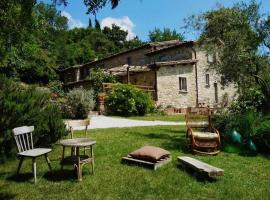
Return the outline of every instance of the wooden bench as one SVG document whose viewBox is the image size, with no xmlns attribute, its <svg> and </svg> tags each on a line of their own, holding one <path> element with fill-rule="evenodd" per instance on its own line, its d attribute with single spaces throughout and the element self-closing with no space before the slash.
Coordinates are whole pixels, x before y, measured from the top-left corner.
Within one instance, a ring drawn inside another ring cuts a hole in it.
<svg viewBox="0 0 270 200">
<path fill-rule="evenodd" d="M 180 162 L 183 167 L 187 167 L 191 168 L 196 171 L 196 172 L 201 174 L 206 175 L 209 177 L 213 178 L 217 176 L 223 176 L 224 174 L 224 170 L 213 166 L 205 163 L 203 162 L 190 157 L 185 156 L 179 157 L 181 156 L 177 157 L 179 162 Z"/>
</svg>

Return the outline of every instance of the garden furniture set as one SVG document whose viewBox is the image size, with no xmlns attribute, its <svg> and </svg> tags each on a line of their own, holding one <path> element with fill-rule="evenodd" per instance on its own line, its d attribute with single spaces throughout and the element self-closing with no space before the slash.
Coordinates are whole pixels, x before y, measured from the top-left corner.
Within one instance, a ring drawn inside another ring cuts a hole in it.
<svg viewBox="0 0 270 200">
<path fill-rule="evenodd" d="M 193 109 L 186 113 L 186 121 L 187 131 L 186 135 L 188 144 L 192 151 L 201 154 L 215 155 L 219 152 L 220 144 L 220 139 L 219 132 L 213 128 L 209 111 L 201 109 L 197 111 Z M 84 127 L 85 135 L 87 137 L 87 128 L 90 124 L 90 120 L 73 120 L 65 122 L 70 132 L 72 138 L 66 139 L 59 141 L 63 148 L 61 162 L 61 171 L 65 165 L 73 165 L 74 170 L 76 168 L 78 180 L 82 180 L 82 167 L 87 164 L 91 165 L 93 175 L 94 173 L 94 147 L 96 141 L 86 138 L 73 138 L 73 131 L 75 127 Z M 18 174 L 25 156 L 32 159 L 32 164 L 34 177 L 34 181 L 36 184 L 36 158 L 44 155 L 45 158 L 51 172 L 52 170 L 50 162 L 47 154 L 53 150 L 45 148 L 34 148 L 33 143 L 33 138 L 32 133 L 34 130 L 34 126 L 24 126 L 22 127 L 14 128 L 13 131 L 14 136 L 17 146 L 18 152 L 18 156 L 20 159 L 19 165 L 17 171 Z M 130 153 L 121 159 L 123 163 L 142 165 L 147 166 L 155 170 L 171 161 L 171 153 L 158 147 L 149 146 L 145 146 Z M 178 157 L 178 160 L 184 169 L 187 167 L 191 168 L 197 172 L 211 177 L 221 176 L 224 174 L 224 170 L 218 168 L 189 157 L 185 156 L 183 157 Z M 66 148 L 70 148 L 71 152 L 70 156 L 66 156 L 65 153 Z M 80 150 L 84 150 L 81 155 Z"/>
<path fill-rule="evenodd" d="M 64 165 L 73 165 L 74 169 L 76 169 L 77 173 L 78 180 L 81 181 L 82 179 L 82 169 L 85 164 L 91 164 L 92 168 L 92 172 L 94 175 L 94 146 L 97 142 L 88 138 L 73 138 L 73 130 L 75 126 L 85 126 L 85 137 L 87 133 L 87 127 L 90 123 L 90 120 L 74 120 L 66 122 L 71 135 L 71 139 L 60 140 L 60 144 L 63 146 L 62 158 L 60 162 L 61 166 L 61 169 L 63 169 Z M 37 180 L 36 175 L 36 158 L 44 155 L 45 158 L 51 172 L 52 172 L 51 162 L 48 157 L 48 153 L 52 151 L 52 149 L 46 148 L 34 148 L 33 143 L 33 136 L 34 126 L 24 126 L 18 127 L 13 129 L 14 138 L 16 143 L 18 152 L 17 154 L 20 159 L 19 164 L 17 170 L 17 175 L 18 175 L 23 162 L 25 158 L 32 158 L 32 169 L 34 177 L 34 184 Z M 65 156 L 65 151 L 66 147 L 71 147 L 71 152 L 70 156 Z M 84 152 L 82 156 L 80 153 L 80 148 L 83 148 Z M 87 154 L 86 150 L 90 150 L 91 151 Z"/>
</svg>

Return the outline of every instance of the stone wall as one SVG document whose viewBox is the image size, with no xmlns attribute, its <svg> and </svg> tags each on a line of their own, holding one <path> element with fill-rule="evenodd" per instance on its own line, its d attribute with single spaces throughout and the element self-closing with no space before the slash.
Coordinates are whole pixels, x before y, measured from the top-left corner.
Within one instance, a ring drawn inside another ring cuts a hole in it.
<svg viewBox="0 0 270 200">
<path fill-rule="evenodd" d="M 166 50 L 167 51 L 162 51 L 159 53 L 152 56 L 151 57 L 151 61 L 154 62 L 174 61 L 179 60 L 185 60 L 192 59 L 192 52 L 190 48 L 182 47 L 180 47 L 176 49 L 175 48 Z"/>
<path fill-rule="evenodd" d="M 228 104 L 234 100 L 236 98 L 236 94 L 237 90 L 236 85 L 231 84 L 227 86 L 222 86 L 221 81 L 221 76 L 217 74 L 214 70 L 209 70 L 209 63 L 207 59 L 207 53 L 199 49 L 196 49 L 198 62 L 197 64 L 198 80 L 198 95 L 199 97 L 198 102 L 201 103 L 205 103 L 203 104 L 208 105 L 211 107 L 218 107 L 222 105 L 220 104 L 226 104 L 226 100 Z M 209 85 L 206 85 L 206 74 L 209 74 Z M 215 91 L 217 88 L 217 99 L 218 101 L 216 103 Z M 215 90 L 215 83 L 217 87 Z"/>
<path fill-rule="evenodd" d="M 236 85 L 231 84 L 227 86 L 223 86 L 221 83 L 221 76 L 217 74 L 214 70 L 209 70 L 209 64 L 206 53 L 198 48 L 196 48 L 196 58 L 194 53 L 192 56 L 191 48 L 180 48 L 170 50 L 165 53 L 155 55 L 156 59 L 164 57 L 164 60 L 159 60 L 162 61 L 173 60 L 178 59 L 198 59 L 197 67 L 198 87 L 198 103 L 202 105 L 208 105 L 211 107 L 217 107 L 229 105 L 237 96 L 237 89 Z M 169 105 L 178 108 L 196 107 L 196 92 L 195 65 L 179 65 L 177 66 L 164 66 L 159 68 L 157 72 L 157 87 L 158 105 L 168 106 Z M 179 91 L 179 77 L 187 77 L 187 93 Z M 209 85 L 206 85 L 206 74 L 209 74 Z"/>
<path fill-rule="evenodd" d="M 168 106 L 172 106 L 178 108 L 194 107 L 196 104 L 196 94 L 195 77 L 195 73 L 194 66 L 192 65 L 177 65 L 175 66 L 164 66 L 159 68 L 157 72 L 157 94 L 158 98 L 157 105 Z M 187 79 L 187 92 L 183 92 L 179 90 L 179 77 L 186 77 Z"/>
</svg>

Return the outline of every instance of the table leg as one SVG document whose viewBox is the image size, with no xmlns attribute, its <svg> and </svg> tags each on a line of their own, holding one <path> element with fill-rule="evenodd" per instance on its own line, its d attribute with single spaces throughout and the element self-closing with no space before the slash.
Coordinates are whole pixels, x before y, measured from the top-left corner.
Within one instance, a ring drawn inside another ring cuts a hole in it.
<svg viewBox="0 0 270 200">
<path fill-rule="evenodd" d="M 62 157 L 62 162 L 64 160 L 65 154 L 65 146 L 63 146 Z M 63 162 L 61 165 L 61 170 L 63 170 Z"/>
<path fill-rule="evenodd" d="M 80 162 L 80 154 L 79 147 L 76 147 L 76 151 L 77 161 L 77 173 L 78 181 L 82 181 L 82 166 Z"/>
<path fill-rule="evenodd" d="M 91 160 L 92 172 L 94 175 L 94 152 L 93 148 L 95 147 L 91 146 Z"/>
</svg>

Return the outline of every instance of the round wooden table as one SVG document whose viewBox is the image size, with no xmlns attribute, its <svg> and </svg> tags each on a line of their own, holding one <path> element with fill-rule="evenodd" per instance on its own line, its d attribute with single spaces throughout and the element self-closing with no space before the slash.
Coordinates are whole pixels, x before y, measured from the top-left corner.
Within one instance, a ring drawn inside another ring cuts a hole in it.
<svg viewBox="0 0 270 200">
<path fill-rule="evenodd" d="M 61 163 L 61 168 L 62 170 L 64 165 L 72 165 L 77 169 L 77 173 L 78 179 L 80 182 L 82 179 L 82 168 L 85 164 L 90 163 L 92 167 L 92 172 L 94 175 L 94 152 L 93 148 L 96 143 L 97 142 L 88 138 L 72 138 L 74 139 L 69 139 L 61 140 L 60 143 L 63 147 L 62 158 L 60 165 Z M 66 157 L 65 156 L 65 151 L 66 147 L 70 147 L 71 149 L 71 155 Z M 84 148 L 84 154 L 80 156 L 80 148 Z M 87 156 L 86 150 L 88 146 L 90 150 L 90 151 L 88 155 Z"/>
</svg>

